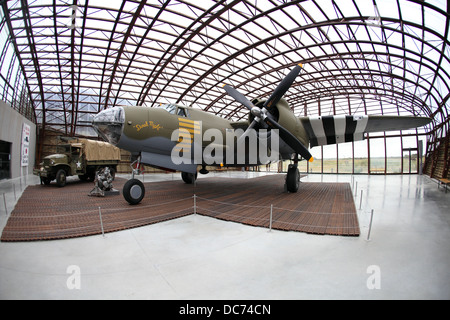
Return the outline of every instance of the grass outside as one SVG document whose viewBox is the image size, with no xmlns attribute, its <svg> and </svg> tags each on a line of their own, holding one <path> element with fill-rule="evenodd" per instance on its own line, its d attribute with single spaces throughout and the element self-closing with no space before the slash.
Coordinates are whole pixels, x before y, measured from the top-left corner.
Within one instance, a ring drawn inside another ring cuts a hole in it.
<svg viewBox="0 0 450 320">
<path fill-rule="evenodd" d="M 406 173 L 418 173 L 417 161 L 417 157 L 411 157 L 411 164 L 408 157 L 400 158 L 402 157 L 395 157 L 387 158 L 386 163 L 386 171 L 385 168 L 385 158 L 370 158 L 370 174 L 378 173 L 382 174 L 389 173 L 397 174 Z M 354 158 L 354 172 L 352 172 L 353 166 L 353 162 L 351 158 L 345 158 L 338 161 L 335 159 L 323 159 L 323 173 L 341 173 L 368 174 L 368 158 Z M 313 163 L 309 163 L 309 170 L 307 161 L 299 161 L 299 168 L 300 172 L 321 173 L 322 171 L 322 159 L 314 159 Z M 286 172 L 290 161 L 283 161 L 281 171 Z M 278 163 L 270 165 L 270 171 L 277 171 L 279 167 Z M 402 160 L 403 162 L 403 173 L 402 170 Z M 260 170 L 264 170 L 263 166 Z"/>
</svg>

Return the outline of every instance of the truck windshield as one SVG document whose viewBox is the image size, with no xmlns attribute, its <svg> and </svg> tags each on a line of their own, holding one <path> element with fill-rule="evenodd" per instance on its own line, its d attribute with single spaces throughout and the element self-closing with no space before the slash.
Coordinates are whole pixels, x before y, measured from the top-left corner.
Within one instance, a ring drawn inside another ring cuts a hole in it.
<svg viewBox="0 0 450 320">
<path fill-rule="evenodd" d="M 67 154 L 70 153 L 71 148 L 70 145 L 59 145 L 56 147 L 57 153 L 63 154 Z"/>
</svg>

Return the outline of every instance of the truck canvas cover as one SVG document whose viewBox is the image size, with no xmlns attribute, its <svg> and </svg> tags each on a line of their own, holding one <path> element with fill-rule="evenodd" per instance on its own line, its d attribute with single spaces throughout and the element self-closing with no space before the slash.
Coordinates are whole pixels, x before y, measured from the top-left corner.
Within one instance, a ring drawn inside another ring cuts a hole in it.
<svg viewBox="0 0 450 320">
<path fill-rule="evenodd" d="M 87 161 L 96 161 L 115 160 L 120 161 L 121 157 L 120 149 L 106 142 L 84 139 L 78 139 L 78 143 L 72 143 L 73 146 L 78 146 L 82 147 Z"/>
</svg>

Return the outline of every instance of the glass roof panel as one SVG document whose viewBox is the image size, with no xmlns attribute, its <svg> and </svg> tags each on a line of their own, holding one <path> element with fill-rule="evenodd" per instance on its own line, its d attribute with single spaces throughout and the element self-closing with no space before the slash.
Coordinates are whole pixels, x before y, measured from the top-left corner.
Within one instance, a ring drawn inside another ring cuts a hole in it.
<svg viewBox="0 0 450 320">
<path fill-rule="evenodd" d="M 285 97 L 292 102 L 296 113 L 303 114 L 304 103 L 308 103 L 308 115 L 318 111 L 318 99 L 329 101 L 333 98 L 352 101 L 349 112 L 363 111 L 362 97 L 377 102 L 366 107 L 364 113 L 379 112 L 383 107 L 395 112 L 402 109 L 430 116 L 430 110 L 438 112 L 442 120 L 447 115 L 450 57 L 447 3 L 441 0 L 420 1 L 394 0 L 326 0 L 260 1 L 254 0 L 234 2 L 171 0 L 167 1 L 101 0 L 79 1 L 76 7 L 67 1 L 54 2 L 49 0 L 23 1 L 13 0 L 3 5 L 0 18 L 7 22 L 0 35 L 1 75 L 0 87 L 5 91 L 5 81 L 13 87 L 18 73 L 24 81 L 39 120 L 52 123 L 78 116 L 85 121 L 86 113 L 117 105 L 137 104 L 152 107 L 162 102 L 179 103 L 186 101 L 204 110 L 216 112 L 235 121 L 246 117 L 248 112 L 226 95 L 219 85 L 230 83 L 241 89 L 244 95 L 269 95 L 283 77 L 300 61 L 305 68 Z M 95 88 L 91 93 L 96 99 L 87 99 L 83 89 Z M 10 61 L 15 61 L 16 72 L 11 72 L 8 67 Z M 380 106 L 379 100 L 390 102 Z M 75 12 L 75 25 L 71 24 Z"/>
</svg>

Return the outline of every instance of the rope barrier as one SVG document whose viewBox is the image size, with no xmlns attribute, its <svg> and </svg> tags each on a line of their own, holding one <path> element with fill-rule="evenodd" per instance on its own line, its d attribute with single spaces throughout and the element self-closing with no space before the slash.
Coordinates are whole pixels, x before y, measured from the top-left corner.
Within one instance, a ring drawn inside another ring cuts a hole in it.
<svg viewBox="0 0 450 320">
<path fill-rule="evenodd" d="M 71 213 L 55 215 L 53 212 L 49 212 L 49 215 L 39 215 L 41 216 L 35 215 L 31 216 L 25 215 L 21 215 L 15 214 L 13 218 L 28 219 L 40 219 L 44 218 L 69 217 L 81 215 L 90 214 L 90 213 L 94 214 L 98 213 L 98 209 L 88 210 L 84 211 Z M 131 207 L 127 209 L 119 208 L 102 208 L 102 212 L 126 211 L 131 211 L 145 208 L 156 207 L 192 199 L 192 197 L 187 197 L 189 198 L 185 198 L 156 204 L 143 206 Z"/>
<path fill-rule="evenodd" d="M 263 218 L 249 217 L 237 215 L 221 212 L 208 209 L 200 207 L 196 207 L 199 209 L 200 209 L 213 213 L 217 213 L 223 215 L 232 217 L 237 218 L 244 218 L 247 220 L 265 220 L 269 221 L 269 219 L 267 218 Z"/>
<path fill-rule="evenodd" d="M 260 218 L 255 218 L 231 214 L 217 211 L 204 208 L 200 207 L 196 207 L 201 209 L 212 213 L 216 213 L 225 216 L 233 217 L 234 218 L 244 218 L 247 220 L 257 220 L 268 221 L 272 223 L 276 222 L 282 224 L 290 225 L 293 226 L 297 226 L 315 228 L 339 229 L 353 229 L 356 227 L 352 226 L 347 227 L 343 226 L 333 226 L 325 225 L 327 226 L 320 225 L 322 226 L 316 225 L 310 225 L 281 221 L 277 219 L 264 218 L 258 217 Z"/>
<path fill-rule="evenodd" d="M 340 215 L 347 214 L 351 215 L 355 214 L 350 212 L 346 213 L 342 213 L 324 212 L 319 212 L 300 210 L 283 208 L 274 206 L 273 209 L 283 210 L 288 211 L 302 213 L 314 214 L 329 215 L 333 215 L 340 214 Z M 225 202 L 214 200 L 204 198 L 197 196 L 195 197 L 199 199 L 206 201 L 222 204 L 232 206 L 246 207 L 255 208 L 262 208 L 266 209 L 268 208 L 267 204 L 266 206 L 262 206 L 244 205 Z"/>
<path fill-rule="evenodd" d="M 260 208 L 267 208 L 267 206 L 260 206 L 244 205 L 231 203 L 219 201 L 210 199 L 204 198 L 197 196 L 195 197 L 198 199 L 200 199 L 206 201 L 222 204 L 229 205 L 233 205 L 243 207 Z"/>
<path fill-rule="evenodd" d="M 88 225 L 79 227 L 67 228 L 60 228 L 56 230 L 40 230 L 22 231 L 16 230 L 12 231 L 8 231 L 8 234 L 49 234 L 57 232 L 68 231 L 84 230 L 93 229 L 93 227 L 98 227 L 98 223 L 93 223 Z M 159 215 L 158 218 L 165 217 L 185 211 L 190 208 L 186 208 L 179 210 L 170 212 L 163 215 Z M 127 222 L 136 222 L 155 219 L 157 217 L 143 217 L 141 218 L 127 220 Z M 115 222 L 104 221 L 101 217 L 103 226 L 110 226 L 115 224 Z M 100 207 L 99 209 L 93 211 L 97 213 L 97 214 L 101 215 Z"/>
<path fill-rule="evenodd" d="M 221 201 L 201 197 L 195 195 L 180 199 L 146 205 L 127 208 L 99 208 L 72 213 L 62 214 L 57 214 L 51 213 L 38 216 L 34 215 L 10 215 L 9 218 L 18 219 L 53 219 L 64 218 L 90 215 L 100 217 L 100 225 L 103 236 L 105 232 L 104 227 L 117 230 L 153 223 L 160 221 L 168 220 L 167 217 L 173 216 L 183 212 L 187 214 L 203 212 L 206 214 L 216 214 L 224 217 L 228 217 L 234 221 L 244 223 L 257 221 L 261 223 L 265 223 L 269 222 L 269 230 L 271 230 L 274 223 L 278 225 L 293 226 L 312 229 L 316 228 L 335 229 L 355 229 L 355 226 L 348 226 L 310 225 L 308 224 L 283 221 L 277 215 L 284 214 L 276 211 L 292 212 L 296 213 L 325 216 L 326 215 L 335 215 L 339 216 L 348 215 L 354 215 L 355 213 L 346 212 L 342 213 L 322 212 L 316 212 L 301 210 L 276 207 L 272 204 L 263 206 L 261 205 L 255 205 L 239 204 Z M 171 204 L 186 201 L 193 201 L 193 206 L 187 205 L 180 209 L 155 216 L 140 217 L 123 221 L 112 222 L 104 219 L 103 213 L 124 212 L 159 207 Z M 267 215 L 265 218 L 263 213 L 258 217 L 251 217 L 219 211 L 198 205 L 201 201 L 223 205 L 227 211 L 230 207 L 247 208 L 254 208 L 267 210 Z M 8 231 L 9 235 L 20 234 L 51 234 L 57 232 L 73 233 L 78 230 L 92 230 L 96 225 L 97 227 L 99 222 L 85 226 L 52 230 Z M 129 226 L 123 227 L 125 221 Z M 116 223 L 118 227 L 114 227 Z"/>
</svg>

